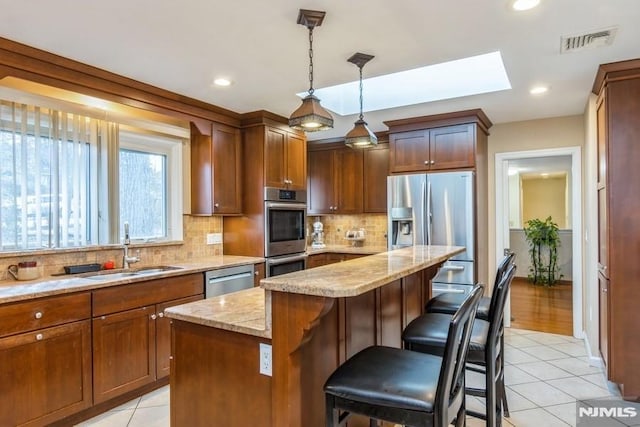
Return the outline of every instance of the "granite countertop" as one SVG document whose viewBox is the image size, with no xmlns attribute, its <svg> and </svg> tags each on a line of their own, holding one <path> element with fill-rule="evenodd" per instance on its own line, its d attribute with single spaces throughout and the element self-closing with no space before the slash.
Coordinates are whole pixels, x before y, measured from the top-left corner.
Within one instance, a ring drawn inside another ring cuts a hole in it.
<svg viewBox="0 0 640 427">
<path fill-rule="evenodd" d="M 388 250 L 386 246 L 366 246 L 338 245 L 327 245 L 323 248 L 313 248 L 310 246 L 308 246 L 306 251 L 308 255 L 312 255 L 326 253 L 336 253 L 357 254 L 368 255 L 377 254 Z"/>
<path fill-rule="evenodd" d="M 188 322 L 264 338 L 271 339 L 271 328 L 266 321 L 265 298 L 267 293 L 261 288 L 253 288 L 244 290 L 165 309 L 165 315 L 171 318 Z"/>
<path fill-rule="evenodd" d="M 434 246 L 415 246 L 355 259 L 343 262 L 291 273 L 261 280 L 261 288 L 254 288 L 169 308 L 164 312 L 168 317 L 203 325 L 265 338 L 271 338 L 270 291 L 278 291 L 337 298 L 356 296 L 443 261 L 456 254 L 464 251 L 464 247 Z"/>
<path fill-rule="evenodd" d="M 261 287 L 268 290 L 337 298 L 357 296 L 388 283 L 399 278 L 446 260 L 456 254 L 464 251 L 464 247 L 452 246 L 414 246 L 359 258 L 340 263 L 327 265 L 311 269 L 268 278 L 261 280 Z"/>
<path fill-rule="evenodd" d="M 172 277 L 241 265 L 254 264 L 264 262 L 263 258 L 224 255 L 171 263 L 171 267 L 180 267 L 180 269 L 168 270 L 156 273 L 125 277 L 125 278 L 93 280 L 86 276 L 97 275 L 102 272 L 85 273 L 81 275 L 50 276 L 28 281 L 20 281 L 10 280 L 0 281 L 0 304 L 26 300 L 42 297 L 90 290 L 168 277 Z M 136 266 L 130 269 L 134 271 L 138 268 L 144 268 L 144 266 Z M 123 270 L 111 270 L 116 273 Z"/>
</svg>

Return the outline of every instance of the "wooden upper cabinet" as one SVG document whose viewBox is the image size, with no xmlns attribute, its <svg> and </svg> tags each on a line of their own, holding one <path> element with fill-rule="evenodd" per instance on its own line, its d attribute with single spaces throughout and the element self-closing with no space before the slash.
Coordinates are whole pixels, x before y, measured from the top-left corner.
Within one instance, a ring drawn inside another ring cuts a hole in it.
<svg viewBox="0 0 640 427">
<path fill-rule="evenodd" d="M 241 148 L 241 142 L 239 129 L 224 125 L 214 123 L 212 127 L 213 169 L 212 187 L 213 209 L 213 214 L 240 214 L 242 210 Z"/>
<path fill-rule="evenodd" d="M 294 189 L 306 189 L 306 142 L 305 138 L 281 129 L 267 126 L 265 130 L 265 155 L 264 176 L 265 186 Z"/>
<path fill-rule="evenodd" d="M 461 125 L 431 129 L 429 133 L 429 149 L 430 155 L 429 170 L 469 168 L 475 166 L 475 139 L 473 125 Z"/>
<path fill-rule="evenodd" d="M 309 214 L 326 214 L 333 213 L 333 208 L 335 204 L 334 165 L 334 152 L 331 150 L 323 150 L 321 151 L 309 151 L 308 156 L 308 179 L 307 200 L 308 198 L 307 209 Z"/>
<path fill-rule="evenodd" d="M 388 144 L 382 144 L 373 149 L 367 149 L 363 151 L 364 160 L 363 179 L 363 213 L 387 213 L 387 179 L 389 167 L 389 151 Z"/>
<path fill-rule="evenodd" d="M 347 148 L 335 152 L 336 160 L 334 163 L 334 175 L 336 178 L 336 202 L 334 206 L 334 213 L 349 214 L 355 214 L 362 213 L 363 209 L 363 151 L 358 149 L 353 149 Z"/>
<path fill-rule="evenodd" d="M 193 215 L 232 214 L 242 214 L 241 144 L 240 131 L 236 128 L 222 124 L 212 123 L 211 135 L 202 134 L 196 126 L 191 126 L 191 210 Z"/>
<path fill-rule="evenodd" d="M 453 126 L 390 134 L 391 166 L 392 172 L 397 173 L 467 168 L 474 167 L 475 163 L 475 149 L 473 129 L 472 125 Z"/>
<path fill-rule="evenodd" d="M 390 134 L 389 138 L 390 150 L 390 158 L 391 172 L 401 173 L 405 172 L 424 171 L 429 169 L 429 130 L 417 130 L 419 131 L 396 133 L 398 134 Z"/>
<path fill-rule="evenodd" d="M 606 179 L 607 157 L 606 149 L 607 145 L 607 131 L 606 108 L 606 88 L 598 99 L 596 108 L 597 138 L 597 180 L 598 188 L 606 185 Z"/>
<path fill-rule="evenodd" d="M 307 209 L 309 214 L 347 214 L 362 213 L 363 200 L 362 185 L 363 163 L 363 154 L 361 150 L 354 150 L 346 148 L 312 151 L 308 152 L 309 163 L 308 191 L 307 195 L 308 201 Z"/>
<path fill-rule="evenodd" d="M 390 173 L 426 172 L 440 170 L 469 169 L 476 168 L 476 163 L 483 150 L 478 147 L 478 140 L 486 138 L 491 122 L 481 110 L 477 109 L 437 115 L 390 121 L 384 122 L 389 127 Z"/>
</svg>

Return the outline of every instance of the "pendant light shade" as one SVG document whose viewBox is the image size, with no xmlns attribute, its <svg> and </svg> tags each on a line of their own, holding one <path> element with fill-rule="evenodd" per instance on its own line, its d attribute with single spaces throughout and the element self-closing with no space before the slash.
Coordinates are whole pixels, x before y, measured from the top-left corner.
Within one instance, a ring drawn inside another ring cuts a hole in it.
<svg viewBox="0 0 640 427">
<path fill-rule="evenodd" d="M 363 117 L 363 91 L 362 68 L 367 62 L 374 58 L 374 56 L 361 53 L 357 53 L 348 59 L 348 61 L 358 66 L 360 73 L 360 83 L 359 87 L 360 99 L 360 112 L 359 119 L 354 124 L 354 128 L 345 135 L 345 144 L 352 148 L 363 148 L 377 145 L 378 141 L 375 135 L 368 127 Z"/>
<path fill-rule="evenodd" d="M 333 118 L 329 112 L 321 106 L 319 99 L 313 95 L 314 91 L 313 84 L 313 29 L 317 26 L 321 25 L 326 12 L 300 9 L 297 22 L 298 24 L 306 26 L 309 31 L 309 73 L 310 87 L 308 91 L 308 95 L 303 99 L 301 106 L 292 113 L 289 119 L 289 126 L 294 129 L 306 131 L 319 131 L 333 128 Z"/>
</svg>

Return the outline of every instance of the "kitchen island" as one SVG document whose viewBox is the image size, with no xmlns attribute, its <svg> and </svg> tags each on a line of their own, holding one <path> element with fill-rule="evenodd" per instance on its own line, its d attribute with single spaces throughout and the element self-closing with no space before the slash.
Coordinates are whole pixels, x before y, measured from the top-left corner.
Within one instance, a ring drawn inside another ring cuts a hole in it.
<svg viewBox="0 0 640 427">
<path fill-rule="evenodd" d="M 424 302 L 430 297 L 429 282 L 443 262 L 465 249 L 461 247 L 433 246 L 417 246 L 378 254 L 339 263 L 261 280 L 261 287 L 166 309 L 165 314 L 172 318 L 171 421 L 172 426 L 205 426 L 214 425 L 237 426 L 324 426 L 324 397 L 322 387 L 327 377 L 348 358 L 365 347 L 376 344 L 400 347 L 402 329 L 423 311 Z M 266 375 L 259 372 L 261 368 L 267 371 Z"/>
</svg>

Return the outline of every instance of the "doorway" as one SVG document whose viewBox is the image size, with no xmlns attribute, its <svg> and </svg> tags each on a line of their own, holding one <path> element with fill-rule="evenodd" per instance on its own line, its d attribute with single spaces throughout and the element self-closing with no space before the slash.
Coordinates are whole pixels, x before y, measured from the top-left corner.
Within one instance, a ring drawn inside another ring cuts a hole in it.
<svg viewBox="0 0 640 427">
<path fill-rule="evenodd" d="M 514 282 L 505 310 L 505 325 L 522 327 L 522 323 L 539 309 L 537 317 L 546 315 L 551 324 L 546 325 L 549 332 L 570 334 L 578 338 L 582 338 L 582 310 L 581 185 L 581 170 L 580 147 L 562 148 L 496 154 L 496 259 L 501 259 L 505 249 L 509 248 L 517 252 L 518 277 Z M 559 226 L 561 238 L 559 257 L 564 283 L 551 290 L 534 288 L 525 281 L 529 271 L 529 258 L 528 249 L 522 229 L 527 219 L 549 214 Z M 539 210 L 541 204 L 548 205 L 546 209 Z M 521 304 L 528 299 L 534 304 Z M 513 311 L 520 306 L 521 312 Z M 542 202 L 537 202 L 535 198 L 541 198 Z M 549 309 L 558 311 L 549 313 Z M 510 321 L 515 317 L 514 325 Z"/>
</svg>

